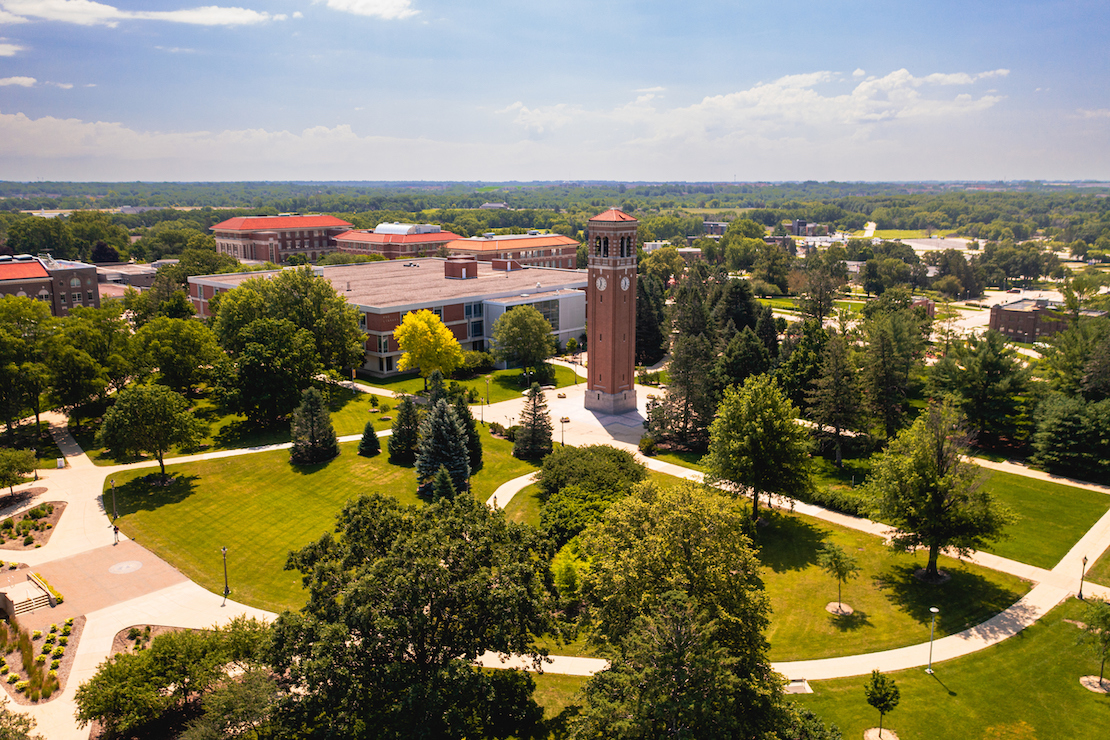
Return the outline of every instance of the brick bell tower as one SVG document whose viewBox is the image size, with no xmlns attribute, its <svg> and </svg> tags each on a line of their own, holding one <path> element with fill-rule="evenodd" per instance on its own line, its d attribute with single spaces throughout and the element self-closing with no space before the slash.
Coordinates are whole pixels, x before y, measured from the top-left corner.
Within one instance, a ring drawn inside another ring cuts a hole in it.
<svg viewBox="0 0 1110 740">
<path fill-rule="evenodd" d="M 609 414 L 622 414 L 636 409 L 634 351 L 635 345 L 636 289 L 636 246 L 637 220 L 617 209 L 613 208 L 590 219 L 587 230 L 589 283 L 587 289 L 588 359 L 588 380 L 584 406 L 588 409 Z"/>
</svg>

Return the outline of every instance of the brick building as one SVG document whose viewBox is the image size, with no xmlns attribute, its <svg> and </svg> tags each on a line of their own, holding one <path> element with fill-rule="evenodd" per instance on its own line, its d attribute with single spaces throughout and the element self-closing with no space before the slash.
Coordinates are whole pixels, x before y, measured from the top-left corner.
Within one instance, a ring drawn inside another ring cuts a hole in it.
<svg viewBox="0 0 1110 740">
<path fill-rule="evenodd" d="M 381 255 L 389 259 L 409 258 L 434 255 L 448 243 L 460 239 L 459 235 L 443 230 L 437 225 L 423 224 L 382 223 L 373 230 L 352 230 L 336 235 L 335 240 L 338 250 L 345 253 L 368 255 Z"/>
<path fill-rule="evenodd" d="M 21 253 L 21 255 L 0 255 L 0 297 L 7 295 L 28 297 L 49 303 L 54 316 L 62 317 L 68 315 L 70 309 L 77 306 L 100 307 L 100 297 L 96 269 L 93 265 L 67 260 L 56 260 L 49 256 L 35 257 Z"/>
<path fill-rule="evenodd" d="M 446 259 L 436 258 L 385 261 L 307 268 L 328 279 L 339 294 L 358 310 L 360 326 L 366 335 L 364 371 L 379 377 L 395 375 L 401 353 L 392 332 L 408 312 L 424 309 L 434 312 L 456 336 L 464 350 L 488 350 L 494 322 L 506 311 L 521 305 L 532 305 L 552 324 L 552 334 L 562 347 L 569 338 L 580 339 L 585 331 L 586 274 L 578 270 L 521 268 L 510 260 L 481 261 L 469 254 Z M 200 317 L 208 316 L 208 302 L 215 294 L 235 288 L 248 278 L 274 276 L 274 271 L 189 277 L 189 294 Z"/>
<path fill-rule="evenodd" d="M 1055 334 L 1067 327 L 1069 319 L 1063 309 L 1063 304 L 1038 297 L 1037 299 L 1022 299 L 1009 304 L 992 306 L 989 322 L 989 329 L 998 331 L 1009 338 L 1030 343 L 1037 341 L 1041 338 Z M 1081 311 L 1081 315 L 1094 317 L 1107 315 L 1105 311 L 1097 311 L 1086 309 Z"/>
<path fill-rule="evenodd" d="M 576 263 L 577 250 L 579 243 L 574 239 L 556 234 L 540 234 L 535 232 L 521 235 L 486 235 L 453 241 L 446 244 L 446 249 L 449 254 L 467 254 L 476 256 L 480 261 L 513 260 L 524 266 L 547 267 L 573 269 Z"/>
<path fill-rule="evenodd" d="M 313 262 L 338 248 L 335 241 L 336 236 L 349 230 L 352 224 L 332 216 L 322 215 L 284 215 L 280 216 L 249 216 L 232 218 L 211 227 L 219 253 L 228 254 L 241 260 L 269 261 L 279 265 L 294 254 L 302 255 L 309 261 Z"/>
</svg>

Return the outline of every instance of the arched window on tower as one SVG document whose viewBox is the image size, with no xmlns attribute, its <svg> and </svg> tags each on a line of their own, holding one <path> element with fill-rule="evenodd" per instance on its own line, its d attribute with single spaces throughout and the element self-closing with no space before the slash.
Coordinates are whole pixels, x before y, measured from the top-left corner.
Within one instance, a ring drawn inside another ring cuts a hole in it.
<svg viewBox="0 0 1110 740">
<path fill-rule="evenodd" d="M 607 236 L 602 238 L 602 257 L 609 258 L 609 241 Z"/>
<path fill-rule="evenodd" d="M 601 249 L 602 241 L 600 236 L 595 238 L 595 247 L 594 254 L 599 256 L 601 253 Z"/>
<path fill-rule="evenodd" d="M 619 254 L 620 258 L 625 258 L 625 237 L 621 235 L 619 243 Z"/>
</svg>

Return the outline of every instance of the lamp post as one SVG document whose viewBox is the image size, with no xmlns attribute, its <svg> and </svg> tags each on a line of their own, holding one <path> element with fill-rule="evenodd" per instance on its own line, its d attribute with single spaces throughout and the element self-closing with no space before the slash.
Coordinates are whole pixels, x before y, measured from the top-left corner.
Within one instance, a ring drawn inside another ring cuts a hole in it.
<svg viewBox="0 0 1110 740">
<path fill-rule="evenodd" d="M 1080 584 L 1078 594 L 1078 599 L 1083 601 L 1083 586 L 1086 566 L 1088 562 L 1088 557 L 1084 556 L 1082 559 L 1082 566 L 1081 571 Z"/>
<path fill-rule="evenodd" d="M 565 425 L 570 418 L 565 416 L 560 418 L 561 428 L 561 446 L 565 448 Z"/>
<path fill-rule="evenodd" d="M 118 517 L 118 512 L 116 504 L 115 479 L 114 481 L 114 477 L 111 481 L 112 494 L 113 508 L 113 523 Z"/>
<path fill-rule="evenodd" d="M 486 385 L 486 391 L 485 405 L 489 405 L 489 386 L 491 377 L 488 374 L 484 377 Z M 484 405 L 482 411 L 482 422 L 484 425 Z"/>
<path fill-rule="evenodd" d="M 932 614 L 932 622 L 930 638 L 929 661 L 928 666 L 925 672 L 932 675 L 934 672 L 932 668 L 933 644 L 934 639 L 936 618 L 940 610 L 936 607 L 930 607 L 930 611 Z"/>
<path fill-rule="evenodd" d="M 220 606 L 225 606 L 227 597 L 229 594 L 229 590 L 227 568 L 227 550 L 226 546 L 222 548 L 223 562 L 223 567 L 225 580 L 224 597 L 223 602 Z"/>
</svg>

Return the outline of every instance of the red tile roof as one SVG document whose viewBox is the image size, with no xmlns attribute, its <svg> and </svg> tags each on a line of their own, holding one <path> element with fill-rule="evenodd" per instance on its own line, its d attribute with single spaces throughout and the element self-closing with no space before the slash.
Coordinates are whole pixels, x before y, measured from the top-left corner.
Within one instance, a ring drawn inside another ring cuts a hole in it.
<svg viewBox="0 0 1110 740">
<path fill-rule="evenodd" d="M 394 234 L 383 234 L 366 231 L 353 230 L 345 232 L 336 236 L 335 241 L 359 242 L 375 244 L 394 244 L 433 243 L 446 242 L 460 239 L 460 235 L 444 231 L 431 233 L 398 235 Z"/>
<path fill-rule="evenodd" d="M 446 250 L 463 252 L 470 251 L 476 252 L 495 251 L 510 251 L 522 249 L 533 249 L 537 248 L 578 246 L 577 240 L 559 234 L 546 234 L 530 236 L 514 236 L 510 238 L 494 239 L 479 238 L 459 239 L 445 245 Z"/>
<path fill-rule="evenodd" d="M 49 275 L 41 263 L 36 260 L 30 261 L 20 261 L 4 262 L 0 263 L 0 280 L 11 280 L 41 278 L 48 278 Z"/>
<path fill-rule="evenodd" d="M 236 217 L 212 226 L 210 230 L 243 231 L 332 228 L 337 227 L 350 227 L 352 224 L 332 216 L 324 215 L 307 215 L 303 216 L 286 216 Z"/>
<path fill-rule="evenodd" d="M 591 221 L 609 221 L 632 222 L 636 222 L 636 219 L 615 208 L 610 208 L 610 209 L 588 220 Z"/>
</svg>

